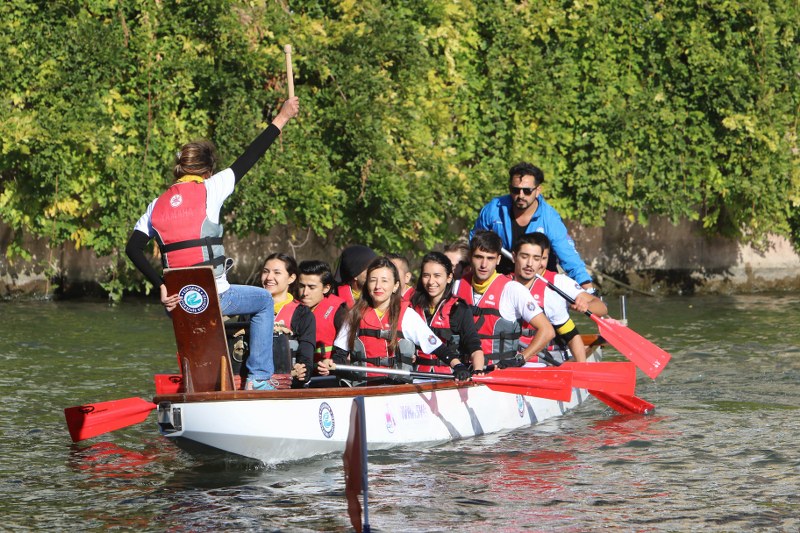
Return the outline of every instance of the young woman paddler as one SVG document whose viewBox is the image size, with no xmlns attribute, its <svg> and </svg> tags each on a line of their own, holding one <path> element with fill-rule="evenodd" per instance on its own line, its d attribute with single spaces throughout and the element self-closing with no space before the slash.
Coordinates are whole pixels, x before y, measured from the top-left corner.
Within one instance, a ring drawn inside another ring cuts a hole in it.
<svg viewBox="0 0 800 533">
<path fill-rule="evenodd" d="M 313 366 L 316 337 L 316 319 L 310 308 L 294 298 L 293 291 L 297 278 L 298 269 L 296 261 L 292 257 L 282 253 L 273 253 L 267 257 L 263 266 L 261 277 L 262 286 L 269 291 L 274 301 L 274 327 L 273 346 L 275 357 L 276 371 L 290 371 L 292 378 L 292 388 L 300 387 L 310 379 Z"/>
<path fill-rule="evenodd" d="M 337 363 L 362 362 L 368 367 L 387 367 L 392 368 L 410 365 L 414 358 L 414 345 L 419 346 L 423 352 L 435 355 L 452 368 L 457 380 L 468 380 L 471 372 L 457 357 L 455 350 L 441 341 L 418 314 L 408 308 L 408 304 L 403 302 L 399 293 L 400 286 L 398 270 L 391 260 L 385 257 L 378 257 L 367 268 L 365 289 L 360 298 L 349 311 L 345 321 L 336 337 L 332 359 L 323 360 L 317 366 L 319 374 L 326 375 L 335 370 Z M 401 341 L 411 341 L 410 353 L 400 353 L 403 344 L 410 345 Z M 367 376 L 382 376 L 377 373 L 367 373 Z"/>
<path fill-rule="evenodd" d="M 443 343 L 455 347 L 458 354 L 469 354 L 464 358 L 472 364 L 474 373 L 484 373 L 484 356 L 473 318 L 470 306 L 451 293 L 454 279 L 452 261 L 441 252 L 431 252 L 423 257 L 417 284 L 414 294 L 411 299 L 411 305 Z M 418 371 L 451 374 L 453 369 L 442 363 L 437 359 L 419 350 L 416 363 Z"/>
</svg>

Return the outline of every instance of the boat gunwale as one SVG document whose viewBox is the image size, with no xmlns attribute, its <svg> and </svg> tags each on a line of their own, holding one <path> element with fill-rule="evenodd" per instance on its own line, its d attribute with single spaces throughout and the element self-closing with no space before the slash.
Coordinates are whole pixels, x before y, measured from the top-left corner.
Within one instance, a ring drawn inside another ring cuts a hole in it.
<svg viewBox="0 0 800 533">
<path fill-rule="evenodd" d="M 433 391 L 486 386 L 475 382 L 456 383 L 450 379 L 425 383 L 373 385 L 361 387 L 338 387 L 324 388 L 282 389 L 266 391 L 243 390 L 164 394 L 154 396 L 153 403 L 167 402 L 176 403 L 216 402 L 220 401 L 317 399 L 366 396 L 383 396 L 421 393 Z"/>
</svg>

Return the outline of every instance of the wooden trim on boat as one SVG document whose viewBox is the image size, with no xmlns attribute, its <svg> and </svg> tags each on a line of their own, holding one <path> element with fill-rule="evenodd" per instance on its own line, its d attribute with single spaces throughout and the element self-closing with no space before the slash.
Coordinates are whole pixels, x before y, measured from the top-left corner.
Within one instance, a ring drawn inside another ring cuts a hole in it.
<svg viewBox="0 0 800 533">
<path fill-rule="evenodd" d="M 303 389 L 283 389 L 268 391 L 224 391 L 192 393 L 182 393 L 154 396 L 153 402 L 189 403 L 211 401 L 254 400 L 282 400 L 318 398 L 331 398 L 365 396 L 379 396 L 427 392 L 446 389 L 463 388 L 483 385 L 472 382 L 457 384 L 451 380 L 426 383 L 379 385 L 356 387 L 317 388 Z"/>
</svg>

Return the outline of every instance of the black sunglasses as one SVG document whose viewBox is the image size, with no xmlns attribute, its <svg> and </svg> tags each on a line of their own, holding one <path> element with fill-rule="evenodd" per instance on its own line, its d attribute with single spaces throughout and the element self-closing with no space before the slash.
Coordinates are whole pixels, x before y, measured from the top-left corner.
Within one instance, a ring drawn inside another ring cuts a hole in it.
<svg viewBox="0 0 800 533">
<path fill-rule="evenodd" d="M 538 187 L 517 187 L 511 186 L 510 189 L 511 193 L 514 194 L 519 195 L 517 194 L 524 193 L 527 197 L 527 195 L 531 195 Z"/>
</svg>

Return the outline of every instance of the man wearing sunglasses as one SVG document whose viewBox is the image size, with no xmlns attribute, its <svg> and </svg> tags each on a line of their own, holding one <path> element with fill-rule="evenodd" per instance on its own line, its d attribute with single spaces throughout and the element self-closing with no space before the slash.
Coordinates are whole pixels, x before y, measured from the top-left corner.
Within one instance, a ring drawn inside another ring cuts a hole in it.
<svg viewBox="0 0 800 533">
<path fill-rule="evenodd" d="M 515 165 L 509 170 L 509 194 L 494 198 L 483 207 L 470 234 L 470 240 L 477 230 L 491 230 L 500 236 L 505 250 L 511 250 L 518 238 L 527 233 L 537 232 L 545 234 L 552 244 L 549 269 L 556 271 L 556 264 L 560 264 L 567 274 L 589 292 L 594 293 L 592 280 L 558 212 L 546 202 L 540 192 L 544 177 L 542 170 L 529 163 L 523 162 Z M 514 268 L 513 262 L 504 256 L 497 270 L 503 273 L 511 273 Z"/>
</svg>

